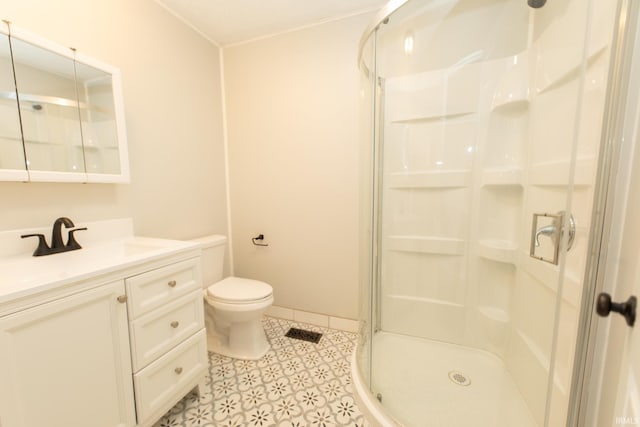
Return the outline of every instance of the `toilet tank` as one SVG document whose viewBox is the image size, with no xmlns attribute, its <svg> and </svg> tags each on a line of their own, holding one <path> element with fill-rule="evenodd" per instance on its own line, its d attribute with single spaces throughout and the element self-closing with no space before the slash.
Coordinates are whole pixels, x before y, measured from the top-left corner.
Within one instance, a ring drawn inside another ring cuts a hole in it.
<svg viewBox="0 0 640 427">
<path fill-rule="evenodd" d="M 202 263 L 203 289 L 223 279 L 224 256 L 226 247 L 227 238 L 223 235 L 210 235 L 190 240 L 201 245 L 202 253 Z"/>
</svg>

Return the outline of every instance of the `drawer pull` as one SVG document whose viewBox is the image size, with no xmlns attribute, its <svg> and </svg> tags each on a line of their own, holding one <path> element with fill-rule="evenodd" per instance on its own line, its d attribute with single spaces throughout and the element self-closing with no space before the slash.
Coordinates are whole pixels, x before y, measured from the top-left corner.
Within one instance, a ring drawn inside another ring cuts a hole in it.
<svg viewBox="0 0 640 427">
<path fill-rule="evenodd" d="M 121 295 L 117 297 L 117 301 L 121 303 L 125 303 L 127 300 L 127 296 L 125 295 Z"/>
<path fill-rule="evenodd" d="M 177 283 L 175 280 L 172 280 L 168 282 L 168 286 L 171 287 L 175 287 Z"/>
<path fill-rule="evenodd" d="M 177 328 L 179 326 L 179 322 L 177 321 L 172 321 L 170 324 L 171 327 L 173 328 Z"/>
<path fill-rule="evenodd" d="M 182 373 L 183 369 L 182 367 L 178 367 L 174 369 L 174 372 L 179 375 L 180 374 Z"/>
</svg>

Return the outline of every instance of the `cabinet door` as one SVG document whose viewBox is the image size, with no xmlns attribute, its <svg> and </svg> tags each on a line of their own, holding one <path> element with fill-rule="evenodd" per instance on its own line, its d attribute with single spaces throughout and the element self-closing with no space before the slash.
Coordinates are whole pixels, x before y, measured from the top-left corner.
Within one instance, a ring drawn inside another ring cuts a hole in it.
<svg viewBox="0 0 640 427">
<path fill-rule="evenodd" d="M 124 282 L 118 281 L 0 318 L 0 426 L 5 427 L 106 427 L 135 425 L 129 342 L 127 330 L 126 304 L 118 302 L 117 297 L 124 294 Z"/>
<path fill-rule="evenodd" d="M 22 133 L 30 180 L 56 181 L 62 179 L 74 182 L 83 182 L 86 178 L 81 125 L 78 119 L 79 110 L 76 91 L 73 52 L 68 49 L 46 44 L 35 39 L 23 39 L 12 30 L 11 39 L 11 47 L 16 87 L 18 95 Z"/>
<path fill-rule="evenodd" d="M 84 157 L 87 176 L 87 182 L 129 182 L 129 173 L 126 135 L 120 71 L 115 67 L 99 62 L 94 59 L 77 54 L 75 64 L 76 82 L 79 104 L 79 113 L 81 122 Z"/>
<path fill-rule="evenodd" d="M 0 28 L 0 176 L 0 180 L 23 181 L 28 180 L 21 132 L 12 62 L 8 35 L 4 32 L 6 28 Z"/>
</svg>

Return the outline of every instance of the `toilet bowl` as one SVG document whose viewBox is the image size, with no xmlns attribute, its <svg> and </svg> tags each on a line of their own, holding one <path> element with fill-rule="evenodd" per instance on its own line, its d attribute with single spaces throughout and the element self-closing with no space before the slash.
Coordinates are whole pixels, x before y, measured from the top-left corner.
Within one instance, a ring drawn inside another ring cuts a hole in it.
<svg viewBox="0 0 640 427">
<path fill-rule="evenodd" d="M 260 358 L 269 350 L 270 346 L 265 334 L 261 321 L 263 314 L 273 302 L 272 289 L 270 285 L 259 281 L 235 277 L 228 277 L 210 286 L 205 290 L 205 312 L 209 318 L 209 325 L 213 321 L 214 332 L 210 340 L 210 350 L 223 355 L 240 359 L 256 360 Z"/>
<path fill-rule="evenodd" d="M 261 281 L 237 277 L 229 277 L 222 279 L 223 265 L 226 237 L 218 235 L 212 235 L 194 240 L 201 244 L 203 256 L 203 278 L 205 318 L 205 325 L 207 332 L 207 342 L 209 351 L 233 358 L 253 360 L 259 359 L 268 351 L 270 347 L 261 322 L 263 314 L 273 304 L 273 291 L 270 285 Z"/>
</svg>

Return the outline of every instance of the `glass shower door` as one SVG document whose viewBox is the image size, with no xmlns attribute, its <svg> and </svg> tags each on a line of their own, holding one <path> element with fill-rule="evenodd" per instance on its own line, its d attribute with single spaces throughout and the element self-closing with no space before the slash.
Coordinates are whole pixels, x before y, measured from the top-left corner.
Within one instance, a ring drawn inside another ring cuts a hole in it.
<svg viewBox="0 0 640 427">
<path fill-rule="evenodd" d="M 424 2 L 411 0 L 394 12 L 375 32 L 375 90 L 376 148 L 373 218 L 374 254 L 372 264 L 370 389 L 394 418 L 406 425 L 484 425 L 491 426 L 562 425 L 566 412 L 578 308 L 606 87 L 612 23 L 615 7 L 602 0 L 550 2 L 541 9 L 530 9 L 526 1 L 496 0 L 446 0 Z M 570 217 L 559 212 L 573 212 L 577 226 L 572 251 L 567 253 Z"/>
</svg>

